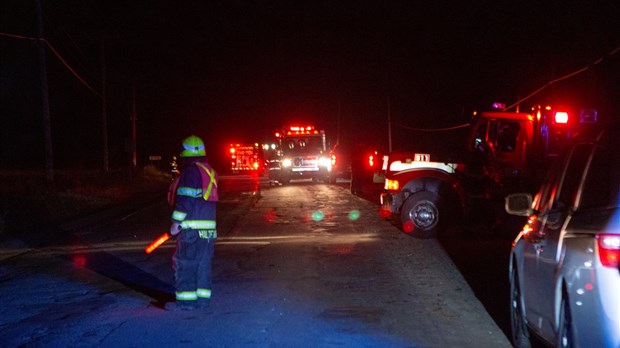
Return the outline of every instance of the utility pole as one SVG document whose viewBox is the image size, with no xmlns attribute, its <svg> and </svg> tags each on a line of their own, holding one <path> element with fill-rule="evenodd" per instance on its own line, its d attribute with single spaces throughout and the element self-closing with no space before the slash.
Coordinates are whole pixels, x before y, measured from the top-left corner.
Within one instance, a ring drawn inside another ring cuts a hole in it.
<svg viewBox="0 0 620 348">
<path fill-rule="evenodd" d="M 392 138 L 391 119 L 391 107 L 390 98 L 388 95 L 387 100 L 387 107 L 388 127 L 388 151 L 391 152 L 392 152 Z"/>
<path fill-rule="evenodd" d="M 137 118 L 136 111 L 135 85 L 135 79 L 132 84 L 132 110 L 131 114 L 132 134 L 132 167 L 134 170 L 137 166 L 137 146 L 136 139 L 137 141 L 136 128 L 136 122 Z"/>
<path fill-rule="evenodd" d="M 339 146 L 340 142 L 340 138 L 341 120 L 341 102 L 339 99 L 338 103 L 338 107 L 337 124 L 337 134 L 336 145 Z"/>
<path fill-rule="evenodd" d="M 109 173 L 109 164 L 108 141 L 107 123 L 106 88 L 106 79 L 105 56 L 105 38 L 106 37 L 102 36 L 101 56 L 102 64 L 101 62 L 102 68 L 101 72 L 102 76 L 102 129 L 103 151 L 103 169 L 104 173 Z"/>
<path fill-rule="evenodd" d="M 53 154 L 51 127 L 51 119 L 49 103 L 49 93 L 47 77 L 46 62 L 46 51 L 45 47 L 46 43 L 43 36 L 43 16 L 42 12 L 41 1 L 37 0 L 36 5 L 38 29 L 38 36 L 37 45 L 38 49 L 41 87 L 41 97 L 43 120 L 44 136 L 45 158 L 45 170 L 46 182 L 53 187 L 54 181 Z"/>
</svg>

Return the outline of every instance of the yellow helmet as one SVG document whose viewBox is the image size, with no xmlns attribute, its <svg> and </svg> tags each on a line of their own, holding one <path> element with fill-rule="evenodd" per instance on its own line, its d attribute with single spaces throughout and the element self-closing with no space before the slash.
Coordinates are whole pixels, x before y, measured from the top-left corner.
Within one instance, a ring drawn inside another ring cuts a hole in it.
<svg viewBox="0 0 620 348">
<path fill-rule="evenodd" d="M 206 155 L 204 142 L 198 136 L 192 135 L 183 140 L 183 146 L 184 149 L 180 155 L 182 157 L 198 157 Z"/>
</svg>

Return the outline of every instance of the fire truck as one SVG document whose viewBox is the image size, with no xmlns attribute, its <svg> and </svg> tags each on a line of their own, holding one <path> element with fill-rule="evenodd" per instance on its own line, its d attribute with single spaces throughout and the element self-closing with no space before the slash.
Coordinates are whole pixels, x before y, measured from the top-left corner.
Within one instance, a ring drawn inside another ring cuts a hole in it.
<svg viewBox="0 0 620 348">
<path fill-rule="evenodd" d="M 262 174 L 264 167 L 264 157 L 262 151 L 262 147 L 257 143 L 248 143 L 240 144 L 230 144 L 229 150 L 230 156 L 231 170 L 233 174 L 244 173 L 255 173 Z"/>
<path fill-rule="evenodd" d="M 387 218 L 399 219 L 404 232 L 423 238 L 435 238 L 448 221 L 463 217 L 477 200 L 502 200 L 505 195 L 512 192 L 532 191 L 542 179 L 549 165 L 559 154 L 573 136 L 597 122 L 598 116 L 596 110 L 584 110 L 576 111 L 569 108 L 545 106 L 536 106 L 528 113 L 493 111 L 476 114 L 467 128 L 465 152 L 442 154 L 433 152 L 433 148 L 441 146 L 436 139 L 423 151 L 394 152 L 384 157 L 383 169 L 385 173 L 384 190 L 381 194 L 381 215 Z"/>
<path fill-rule="evenodd" d="M 269 171 L 270 179 L 278 182 L 282 184 L 288 184 L 291 179 L 310 178 L 316 181 L 333 182 L 335 179 L 332 173 L 332 169 L 335 159 L 331 156 L 324 130 L 318 130 L 312 125 L 298 126 L 300 125 L 292 125 L 282 129 L 275 134 L 275 144 L 268 159 L 269 163 Z"/>
</svg>

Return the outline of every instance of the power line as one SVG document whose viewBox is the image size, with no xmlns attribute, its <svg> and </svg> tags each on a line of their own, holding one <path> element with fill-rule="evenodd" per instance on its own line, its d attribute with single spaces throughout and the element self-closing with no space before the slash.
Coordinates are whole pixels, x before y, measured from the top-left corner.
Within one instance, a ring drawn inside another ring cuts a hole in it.
<svg viewBox="0 0 620 348">
<path fill-rule="evenodd" d="M 560 81 L 570 78 L 579 74 L 604 61 L 607 57 L 611 57 L 620 51 L 620 45 L 607 54 L 599 58 L 590 64 L 583 67 L 564 76 L 555 79 L 549 82 L 522 99 L 520 99 L 515 103 L 505 108 L 505 110 L 509 110 L 532 97 L 537 94 L 544 89 L 553 84 Z M 416 128 L 394 123 L 396 125 L 400 127 L 408 130 L 424 132 L 434 132 L 449 131 L 457 129 L 464 128 L 470 126 L 470 123 L 463 124 L 450 127 L 442 128 Z"/>
<path fill-rule="evenodd" d="M 19 39 L 23 39 L 33 41 L 41 41 L 45 42 L 47 46 L 51 49 L 61 62 L 74 74 L 77 79 L 81 82 L 91 91 L 98 97 L 103 99 L 103 95 L 95 90 L 82 78 L 79 75 L 76 71 L 69 66 L 69 65 L 51 45 L 46 39 L 41 39 L 20 35 L 8 33 L 0 32 L 0 36 L 2 36 Z M 106 104 L 107 105 L 116 112 L 122 113 L 124 111 L 120 111 L 118 105 L 113 105 L 109 100 L 105 100 Z M 125 79 L 129 80 L 131 78 L 122 73 L 116 71 L 115 74 L 120 76 Z M 135 79 L 135 75 L 133 78 Z"/>
<path fill-rule="evenodd" d="M 613 50 L 611 52 L 596 60 L 591 64 L 577 70 L 559 78 L 553 80 L 544 85 L 532 93 L 525 97 L 519 100 L 515 103 L 507 107 L 506 110 L 508 110 L 516 106 L 537 94 L 544 89 L 551 85 L 555 83 L 569 78 L 577 75 L 581 73 L 602 62 L 605 58 L 610 57 L 620 51 L 620 45 Z"/>
<path fill-rule="evenodd" d="M 407 126 L 400 124 L 394 124 L 396 125 L 402 128 L 403 128 L 414 131 L 429 132 L 433 132 L 450 131 L 458 129 L 465 128 L 470 126 L 470 123 L 464 123 L 466 124 L 462 124 L 454 126 L 442 128 L 415 128 Z"/>
<path fill-rule="evenodd" d="M 0 32 L 0 36 L 10 37 L 12 38 L 28 40 L 33 41 L 41 41 L 45 43 L 55 55 L 59 60 L 78 80 L 92 92 L 99 97 L 103 99 L 103 96 L 93 88 L 73 69 L 62 57 L 48 41 L 44 38 L 38 38 L 30 37 L 14 34 Z"/>
</svg>

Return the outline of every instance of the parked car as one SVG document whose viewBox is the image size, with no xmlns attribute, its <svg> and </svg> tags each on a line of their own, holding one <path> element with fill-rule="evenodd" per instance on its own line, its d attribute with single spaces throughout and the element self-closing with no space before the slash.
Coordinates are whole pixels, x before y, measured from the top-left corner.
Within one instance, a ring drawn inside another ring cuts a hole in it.
<svg viewBox="0 0 620 348">
<path fill-rule="evenodd" d="M 506 211 L 514 215 L 529 216 L 528 221 L 513 243 L 509 264 L 512 340 L 514 347 L 530 347 L 534 341 L 542 340 L 546 343 L 560 347 L 620 347 L 620 271 L 618 263 L 620 255 L 620 128 L 614 126 L 596 130 L 576 141 L 564 155 L 556 160 L 546 179 L 535 196 L 526 193 L 509 195 L 506 199 Z"/>
</svg>

